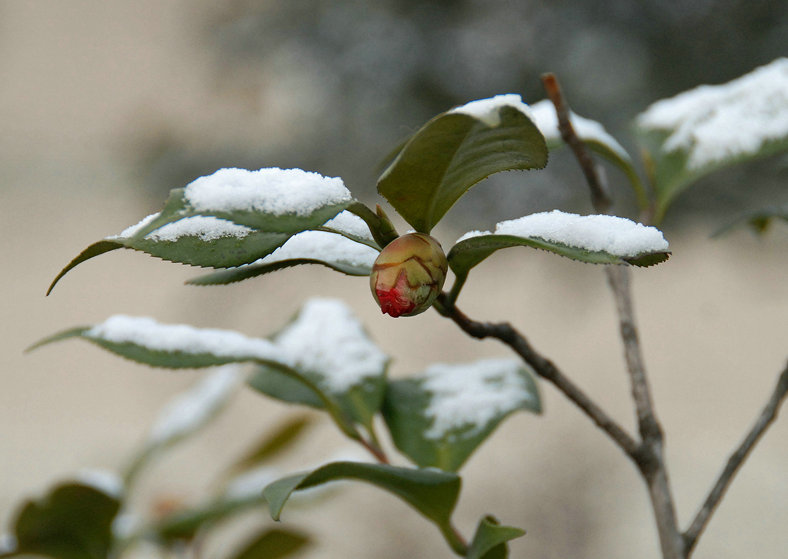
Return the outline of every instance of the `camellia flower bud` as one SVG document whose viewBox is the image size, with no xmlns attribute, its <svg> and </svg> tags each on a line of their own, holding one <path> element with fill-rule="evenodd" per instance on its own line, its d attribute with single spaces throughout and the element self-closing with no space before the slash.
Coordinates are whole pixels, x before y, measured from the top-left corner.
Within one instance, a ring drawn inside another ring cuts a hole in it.
<svg viewBox="0 0 788 559">
<path fill-rule="evenodd" d="M 428 309 L 441 291 L 447 274 L 448 263 L 440 244 L 431 236 L 420 233 L 411 233 L 399 237 L 386 246 L 375 261 L 370 278 L 371 290 L 382 311 L 393 317 L 416 315 Z"/>
</svg>

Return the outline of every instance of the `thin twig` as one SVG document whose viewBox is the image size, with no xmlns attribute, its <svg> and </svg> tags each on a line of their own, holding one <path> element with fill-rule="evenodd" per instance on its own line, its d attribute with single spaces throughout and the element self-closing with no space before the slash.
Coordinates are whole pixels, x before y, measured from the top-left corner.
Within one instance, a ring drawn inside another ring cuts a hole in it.
<svg viewBox="0 0 788 559">
<path fill-rule="evenodd" d="M 726 465 L 700 509 L 689 527 L 683 535 L 685 542 L 687 558 L 694 548 L 699 537 L 705 528 L 727 490 L 733 479 L 757 443 L 777 417 L 779 409 L 788 394 L 788 363 L 780 375 L 771 397 L 753 426 L 738 448 L 730 456 Z"/>
<path fill-rule="evenodd" d="M 679 531 L 676 518 L 674 501 L 663 456 L 663 434 L 655 413 L 651 397 L 632 304 L 629 270 L 625 267 L 606 267 L 606 274 L 615 300 L 619 324 L 637 417 L 639 431 L 643 442 L 642 450 L 638 455 L 638 465 L 647 484 L 657 524 L 664 559 L 680 559 L 684 557 L 684 542 Z M 559 130 L 563 140 L 572 150 L 584 174 L 590 191 L 592 204 L 598 213 L 608 213 L 612 204 L 607 192 L 607 185 L 599 173 L 585 145 L 577 135 L 570 120 L 571 110 L 563 95 L 557 79 L 552 73 L 542 76 L 543 85 L 556 110 Z"/>
<path fill-rule="evenodd" d="M 595 403 L 548 359 L 539 354 L 521 334 L 508 323 L 489 323 L 472 320 L 455 306 L 448 301 L 445 293 L 439 297 L 440 306 L 438 311 L 452 320 L 464 331 L 476 339 L 495 338 L 507 345 L 519 355 L 541 377 L 555 385 L 567 398 L 575 404 L 600 428 L 607 433 L 620 448 L 637 463 L 641 450 L 637 442 L 602 409 Z"/>
</svg>

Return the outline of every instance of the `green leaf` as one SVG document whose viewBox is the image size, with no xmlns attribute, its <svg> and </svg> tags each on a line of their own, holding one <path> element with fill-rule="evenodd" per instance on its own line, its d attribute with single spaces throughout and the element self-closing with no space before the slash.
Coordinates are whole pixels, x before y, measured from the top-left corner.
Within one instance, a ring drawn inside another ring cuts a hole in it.
<svg viewBox="0 0 788 559">
<path fill-rule="evenodd" d="M 32 346 L 30 350 L 52 342 L 76 337 L 84 339 L 118 355 L 150 366 L 170 368 L 200 368 L 234 363 L 249 362 L 263 366 L 264 370 L 282 374 L 297 380 L 302 387 L 313 392 L 343 432 L 353 438 L 359 438 L 357 432 L 333 397 L 291 366 L 293 353 L 267 340 L 247 337 L 237 332 L 213 329 L 200 329 L 185 325 L 163 325 L 149 318 L 117 315 L 98 325 L 68 330 L 45 339 Z"/>
<path fill-rule="evenodd" d="M 723 167 L 785 151 L 788 147 L 788 98 L 784 93 L 788 85 L 788 58 L 781 58 L 746 75 L 723 85 L 703 86 L 655 103 L 637 117 L 636 123 L 640 141 L 645 151 L 656 193 L 656 222 L 660 220 L 673 200 L 697 180 Z"/>
<path fill-rule="evenodd" d="M 629 154 L 625 148 L 596 121 L 571 113 L 570 121 L 577 137 L 585 143 L 587 147 L 623 171 L 629 180 L 638 200 L 638 204 L 641 209 L 648 207 L 649 201 L 644 186 Z M 549 151 L 565 146 L 558 126 L 558 119 L 554 105 L 548 98 L 530 106 L 537 126 L 544 135 Z"/>
<path fill-rule="evenodd" d="M 309 538 L 298 532 L 276 528 L 269 528 L 254 537 L 239 550 L 230 556 L 229 559 L 276 559 L 289 556 L 307 546 L 310 542 Z"/>
<path fill-rule="evenodd" d="M 120 507 L 119 500 L 93 487 L 77 483 L 66 483 L 57 486 L 41 499 L 28 501 L 22 505 L 14 521 L 14 535 L 17 541 L 16 550 L 4 556 L 10 557 L 19 556 L 40 555 L 62 559 L 107 559 L 112 542 L 112 523 Z"/>
<path fill-rule="evenodd" d="M 515 527 L 501 526 L 497 520 L 491 516 L 485 516 L 480 522 L 468 550 L 467 559 L 506 559 L 508 556 L 507 542 L 525 535 L 525 531 Z"/>
<path fill-rule="evenodd" d="M 353 462 L 333 462 L 312 471 L 283 478 L 264 488 L 263 495 L 269 504 L 271 515 L 275 520 L 279 520 L 283 508 L 294 491 L 306 489 L 341 479 L 353 479 L 373 484 L 397 496 L 439 527 L 443 533 L 450 528 L 450 519 L 458 498 L 460 487 L 460 478 L 455 474 L 433 470 L 422 470 L 398 467 L 388 465 Z"/>
<path fill-rule="evenodd" d="M 413 377 L 390 382 L 386 394 L 383 415 L 396 447 L 420 467 L 435 467 L 447 471 L 457 471 L 475 450 L 486 440 L 503 420 L 515 411 L 522 410 L 541 413 L 541 401 L 534 376 L 518 360 L 489 359 L 461 365 L 433 365 L 424 372 Z"/>
<path fill-rule="evenodd" d="M 404 219 L 419 232 L 428 233 L 463 194 L 475 184 L 492 174 L 502 171 L 543 168 L 547 161 L 547 148 L 541 133 L 531 119 L 519 107 L 519 95 L 516 103 L 510 104 L 505 100 L 499 103 L 487 99 L 481 102 L 491 102 L 486 111 L 476 111 L 469 105 L 439 115 L 428 122 L 409 140 L 395 159 L 379 178 L 378 190 Z"/>
<path fill-rule="evenodd" d="M 272 338 L 277 346 L 287 348 L 289 354 L 298 356 L 292 366 L 298 373 L 327 394 L 331 400 L 337 402 L 346 415 L 367 428 L 371 428 L 372 419 L 382 405 L 389 359 L 371 340 L 360 322 L 344 304 L 336 300 L 313 299 L 307 302 L 294 320 Z M 323 408 L 323 401 L 316 398 L 314 393 L 300 386 L 296 377 L 283 375 L 274 368 L 262 365 L 249 381 L 250 386 L 270 396 L 288 402 Z"/>
<path fill-rule="evenodd" d="M 131 248 L 165 260 L 202 267 L 227 268 L 251 263 L 270 254 L 296 233 L 320 227 L 354 202 L 340 179 L 331 179 L 299 170 L 263 169 L 253 172 L 237 169 L 221 169 L 212 175 L 198 179 L 186 187 L 172 190 L 163 210 L 146 218 L 119 234 L 90 245 L 58 274 L 47 292 L 69 271 L 82 262 L 100 254 L 119 248 Z"/>
</svg>

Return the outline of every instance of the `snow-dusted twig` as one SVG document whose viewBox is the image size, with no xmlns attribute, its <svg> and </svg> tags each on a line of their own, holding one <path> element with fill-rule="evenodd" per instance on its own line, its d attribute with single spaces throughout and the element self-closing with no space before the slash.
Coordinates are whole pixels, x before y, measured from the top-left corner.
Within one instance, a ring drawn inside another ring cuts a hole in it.
<svg viewBox="0 0 788 559">
<path fill-rule="evenodd" d="M 726 465 L 691 524 L 684 534 L 686 556 L 689 557 L 699 538 L 726 492 L 733 479 L 757 443 L 776 418 L 780 407 L 788 395 L 788 363 L 781 374 L 768 402 L 750 431 L 737 449 L 731 454 Z"/>
<path fill-rule="evenodd" d="M 607 433 L 620 448 L 635 461 L 639 461 L 640 448 L 637 442 L 614 420 L 567 377 L 556 365 L 533 349 L 527 339 L 508 323 L 489 323 L 472 320 L 448 300 L 448 296 L 444 292 L 438 299 L 439 304 L 438 309 L 440 313 L 452 320 L 467 334 L 478 339 L 495 338 L 507 345 L 535 370 L 537 374 L 554 385 L 571 401 L 575 404 L 600 428 Z"/>
</svg>

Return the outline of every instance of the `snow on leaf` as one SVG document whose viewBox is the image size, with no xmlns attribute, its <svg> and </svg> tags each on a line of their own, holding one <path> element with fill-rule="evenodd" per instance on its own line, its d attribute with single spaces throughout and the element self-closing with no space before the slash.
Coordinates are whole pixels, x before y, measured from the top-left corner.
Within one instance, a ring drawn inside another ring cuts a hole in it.
<svg viewBox="0 0 788 559">
<path fill-rule="evenodd" d="M 515 94 L 503 94 L 489 98 L 472 101 L 463 105 L 451 109 L 448 113 L 462 113 L 476 118 L 482 121 L 490 127 L 497 127 L 500 123 L 500 115 L 498 111 L 502 106 L 509 106 L 518 110 L 527 116 L 533 121 L 534 119 L 530 107 L 522 101 L 521 95 Z"/>
<path fill-rule="evenodd" d="M 179 238 L 188 236 L 197 237 L 204 241 L 209 241 L 225 237 L 243 238 L 253 232 L 251 228 L 236 224 L 230 221 L 211 216 L 190 216 L 167 224 L 147 234 L 144 238 L 150 240 L 176 242 Z"/>
<path fill-rule="evenodd" d="M 545 240 L 583 249 L 588 251 L 603 252 L 622 257 L 633 257 L 643 253 L 665 251 L 670 248 L 661 231 L 653 227 L 640 224 L 628 219 L 609 215 L 591 215 L 585 216 L 554 210 L 550 212 L 542 212 L 498 223 L 494 234 L 524 237 L 537 237 Z M 478 236 L 478 232 L 473 232 L 473 236 Z"/>
<path fill-rule="evenodd" d="M 571 111 L 570 118 L 573 128 L 578 138 L 586 142 L 597 142 L 608 147 L 622 159 L 627 161 L 631 159 L 628 153 L 613 136 L 609 134 L 599 122 L 583 117 Z M 554 105 L 549 99 L 545 99 L 530 106 L 535 123 L 544 136 L 549 146 L 552 147 L 561 143 L 562 139 L 558 126 L 558 119 Z"/>
<path fill-rule="evenodd" d="M 283 362 L 283 353 L 267 340 L 250 338 L 233 331 L 214 329 L 200 329 L 187 325 L 169 325 L 161 324 L 150 318 L 121 315 L 114 315 L 102 323 L 96 325 L 84 332 L 84 337 L 121 344 L 129 343 L 141 346 L 154 351 L 179 352 L 190 354 L 210 354 L 220 357 L 235 357 L 242 356 Z"/>
<path fill-rule="evenodd" d="M 276 346 L 292 357 L 296 370 L 317 374 L 317 385 L 334 394 L 341 394 L 369 379 L 378 379 L 387 366 L 388 358 L 368 337 L 359 321 L 345 304 L 338 300 L 314 298 L 305 303 L 296 319 L 282 330 L 274 339 Z"/>
<path fill-rule="evenodd" d="M 788 136 L 788 58 L 780 58 L 741 77 L 725 84 L 713 86 L 705 85 L 653 104 L 637 118 L 637 124 L 641 129 L 666 131 L 668 135 L 661 150 L 667 153 L 681 150 L 688 153 L 687 165 L 692 170 L 698 170 L 736 157 L 757 154 L 767 142 L 783 140 Z"/>
<path fill-rule="evenodd" d="M 349 202 L 352 198 L 340 177 L 325 177 L 317 173 L 296 169 L 265 168 L 254 171 L 234 168 L 221 169 L 210 175 L 198 178 L 185 188 L 184 198 L 198 212 L 218 212 L 255 211 L 276 215 L 293 214 L 305 217 L 323 206 Z"/>
<path fill-rule="evenodd" d="M 128 227 L 119 234 L 106 237 L 106 240 L 126 239 L 132 237 L 160 216 L 160 212 L 148 215 L 136 224 Z"/>
<path fill-rule="evenodd" d="M 432 395 L 424 415 L 432 420 L 432 425 L 423 435 L 430 439 L 442 439 L 452 431 L 467 430 L 463 435 L 469 437 L 481 431 L 490 423 L 509 413 L 526 405 L 538 407 L 538 397 L 532 390 L 522 373 L 522 366 L 517 360 L 487 359 L 472 363 L 455 365 L 435 364 L 424 370 L 422 387 Z"/>
<path fill-rule="evenodd" d="M 346 210 L 344 210 L 336 216 L 325 223 L 323 227 L 350 237 L 357 238 L 371 243 L 375 242 L 369 227 L 362 218 Z"/>
<path fill-rule="evenodd" d="M 213 372 L 205 377 L 197 384 L 187 391 L 177 396 L 164 407 L 155 421 L 150 431 L 150 444 L 165 444 L 187 435 L 200 427 L 213 417 L 216 412 L 224 405 L 243 381 L 242 369 L 236 365 L 227 365 L 218 368 Z"/>
<path fill-rule="evenodd" d="M 283 261 L 304 259 L 322 261 L 330 263 L 341 263 L 356 267 L 365 267 L 370 269 L 378 255 L 378 251 L 366 245 L 358 243 L 338 234 L 324 231 L 306 231 L 293 236 L 271 254 L 249 265 L 250 266 L 270 264 Z"/>
</svg>

